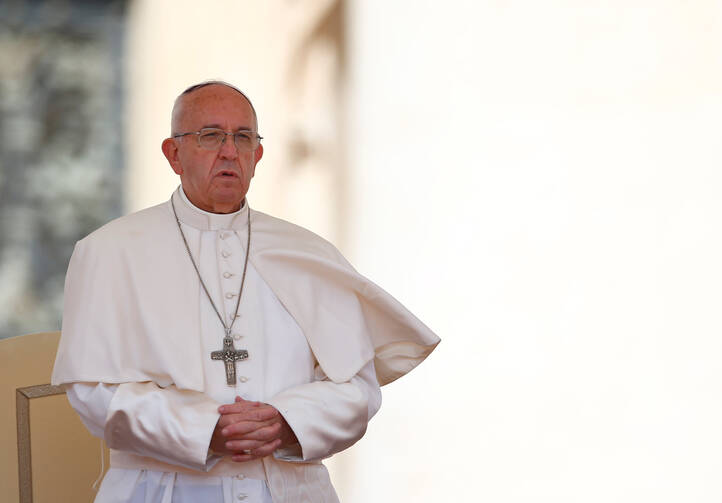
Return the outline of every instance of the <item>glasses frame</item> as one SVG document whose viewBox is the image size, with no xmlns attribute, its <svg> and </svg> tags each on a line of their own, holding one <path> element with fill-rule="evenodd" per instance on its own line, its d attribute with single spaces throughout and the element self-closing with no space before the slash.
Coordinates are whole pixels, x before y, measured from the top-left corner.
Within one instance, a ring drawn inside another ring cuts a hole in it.
<svg viewBox="0 0 722 503">
<path fill-rule="evenodd" d="M 172 138 L 178 138 L 191 135 L 196 135 L 199 148 L 210 151 L 216 151 L 221 149 L 227 138 L 227 136 L 233 136 L 233 141 L 237 150 L 242 151 L 253 151 L 257 149 L 263 137 L 259 135 L 257 131 L 249 130 L 240 130 L 230 133 L 218 128 L 202 128 L 201 130 L 192 132 L 179 133 L 172 136 Z M 223 138 L 216 148 L 208 148 L 201 145 L 201 135 L 210 132 L 224 134 Z M 249 150 L 240 147 L 236 139 L 240 137 L 239 135 L 250 133 L 256 136 L 258 144 L 256 147 Z"/>
</svg>

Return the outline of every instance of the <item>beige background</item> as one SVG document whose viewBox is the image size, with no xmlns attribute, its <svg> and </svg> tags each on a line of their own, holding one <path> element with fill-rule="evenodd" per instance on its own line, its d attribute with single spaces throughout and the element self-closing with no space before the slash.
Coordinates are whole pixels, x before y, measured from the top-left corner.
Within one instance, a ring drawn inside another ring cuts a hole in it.
<svg viewBox="0 0 722 503">
<path fill-rule="evenodd" d="M 128 43 L 128 209 L 134 209 L 165 200 L 176 183 L 160 152 L 173 98 L 185 85 L 209 78 L 224 78 L 247 90 L 258 108 L 266 151 L 250 195 L 251 205 L 304 225 L 335 241 L 356 266 L 404 302 L 443 337 L 438 351 L 414 373 L 384 390 L 384 406 L 362 442 L 330 463 L 344 502 L 386 501 L 601 502 L 718 502 L 722 496 L 721 322 L 720 153 L 722 7 L 718 1 L 616 0 L 393 2 L 367 1 L 169 2 L 134 1 Z M 317 29 L 341 5 L 346 28 L 342 38 Z M 313 154 L 299 158 L 291 155 L 300 137 Z"/>
</svg>

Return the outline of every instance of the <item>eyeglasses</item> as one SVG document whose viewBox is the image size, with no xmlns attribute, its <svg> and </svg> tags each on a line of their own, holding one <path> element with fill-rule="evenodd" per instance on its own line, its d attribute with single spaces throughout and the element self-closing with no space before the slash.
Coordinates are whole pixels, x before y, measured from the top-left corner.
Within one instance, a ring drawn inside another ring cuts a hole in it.
<svg viewBox="0 0 722 503">
<path fill-rule="evenodd" d="M 209 150 L 218 150 L 225 141 L 227 136 L 233 136 L 234 142 L 238 151 L 252 151 L 258 148 L 260 142 L 263 138 L 254 131 L 245 130 L 228 133 L 222 130 L 213 128 L 204 128 L 196 132 L 190 132 L 173 135 L 173 139 L 189 135 L 196 135 L 199 147 Z"/>
</svg>

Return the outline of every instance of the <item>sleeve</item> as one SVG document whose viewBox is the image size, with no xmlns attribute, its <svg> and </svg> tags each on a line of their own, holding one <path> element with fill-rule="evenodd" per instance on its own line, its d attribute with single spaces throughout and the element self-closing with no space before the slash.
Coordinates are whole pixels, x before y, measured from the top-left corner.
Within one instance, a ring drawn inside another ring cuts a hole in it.
<svg viewBox="0 0 722 503">
<path fill-rule="evenodd" d="M 316 367 L 316 381 L 287 389 L 273 397 L 268 403 L 274 406 L 283 416 L 299 440 L 299 444 L 278 450 L 273 454 L 276 458 L 285 461 L 312 461 L 326 458 L 351 446 L 361 438 L 365 432 L 369 421 L 379 409 L 381 404 L 381 393 L 375 372 L 373 360 L 371 360 L 354 376 L 348 382 L 336 383 L 327 378 L 319 366 Z"/>
<path fill-rule="evenodd" d="M 75 383 L 65 386 L 69 401 L 91 434 L 104 439 L 111 448 L 153 458 L 164 462 L 206 472 L 220 460 L 220 456 L 209 454 L 210 439 L 220 415 L 217 410 L 220 404 L 201 393 L 188 390 L 180 390 L 173 386 L 162 388 L 151 382 L 109 385 L 102 383 Z"/>
</svg>

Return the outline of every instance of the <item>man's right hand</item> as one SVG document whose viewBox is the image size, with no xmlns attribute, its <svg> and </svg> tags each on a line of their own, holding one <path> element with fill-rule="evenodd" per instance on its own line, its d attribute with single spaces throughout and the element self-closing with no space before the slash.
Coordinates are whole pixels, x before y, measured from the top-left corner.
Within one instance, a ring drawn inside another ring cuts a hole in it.
<svg viewBox="0 0 722 503">
<path fill-rule="evenodd" d="M 235 403 L 221 406 L 219 410 L 221 416 L 214 430 L 210 446 L 213 451 L 220 454 L 229 454 L 235 462 L 243 462 L 268 456 L 281 446 L 297 442 L 295 435 L 279 412 L 273 406 L 260 402 L 247 401 L 237 396 Z"/>
</svg>

